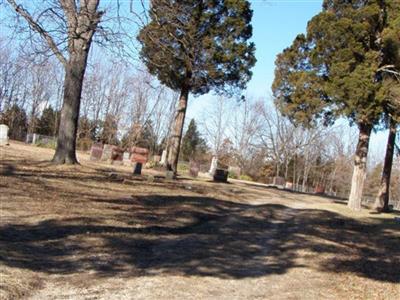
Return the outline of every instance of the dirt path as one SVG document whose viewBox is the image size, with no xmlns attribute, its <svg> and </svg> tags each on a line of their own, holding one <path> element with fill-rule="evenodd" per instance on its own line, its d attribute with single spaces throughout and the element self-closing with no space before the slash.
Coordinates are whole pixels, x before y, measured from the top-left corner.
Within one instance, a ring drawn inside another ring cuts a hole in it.
<svg viewBox="0 0 400 300">
<path fill-rule="evenodd" d="M 393 215 L 372 215 L 366 210 L 355 216 L 342 204 L 330 199 L 287 192 L 241 182 L 230 184 L 216 184 L 201 180 L 182 180 L 171 182 L 160 179 L 150 183 L 145 178 L 131 178 L 129 168 L 112 166 L 90 162 L 85 154 L 79 153 L 82 166 L 72 167 L 55 167 L 45 161 L 51 157 L 52 151 L 14 143 L 9 147 L 1 149 L 1 180 L 0 259 L 1 263 L 0 298 L 11 299 L 279 299 L 400 299 L 400 226 L 393 221 Z"/>
</svg>

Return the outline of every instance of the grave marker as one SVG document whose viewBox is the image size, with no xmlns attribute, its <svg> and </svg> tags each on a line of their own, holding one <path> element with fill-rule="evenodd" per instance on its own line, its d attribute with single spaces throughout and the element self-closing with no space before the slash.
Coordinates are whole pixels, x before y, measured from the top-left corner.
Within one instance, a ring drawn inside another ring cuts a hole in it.
<svg viewBox="0 0 400 300">
<path fill-rule="evenodd" d="M 131 150 L 131 161 L 133 164 L 133 174 L 136 175 L 141 175 L 142 164 L 146 163 L 148 159 L 148 156 L 149 150 L 145 148 L 136 147 L 132 147 Z"/>
<path fill-rule="evenodd" d="M 10 144 L 7 142 L 9 141 L 8 136 L 9 127 L 7 125 L 3 124 L 1 124 L 0 127 L 0 145 L 6 145 Z"/>
<path fill-rule="evenodd" d="M 99 143 L 96 143 L 92 144 L 90 152 L 90 160 L 94 161 L 98 161 L 102 158 L 103 150 L 103 144 Z"/>
</svg>

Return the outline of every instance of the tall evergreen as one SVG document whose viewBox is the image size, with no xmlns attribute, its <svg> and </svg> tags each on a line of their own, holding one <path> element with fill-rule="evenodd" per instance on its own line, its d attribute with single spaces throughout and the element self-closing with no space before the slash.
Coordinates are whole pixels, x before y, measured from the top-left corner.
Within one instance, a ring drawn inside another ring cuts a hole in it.
<svg viewBox="0 0 400 300">
<path fill-rule="evenodd" d="M 195 159 L 197 153 L 204 151 L 205 142 L 201 137 L 194 119 L 192 119 L 189 124 L 188 128 L 182 140 L 182 156 L 185 161 Z"/>
<path fill-rule="evenodd" d="M 395 139 L 398 126 L 400 122 L 400 1 L 392 1 L 387 3 L 390 8 L 387 12 L 387 21 L 389 26 L 383 31 L 382 38 L 382 42 L 385 46 L 385 59 L 384 66 L 382 66 L 379 74 L 387 87 L 386 90 L 384 108 L 385 114 L 383 119 L 389 130 L 389 132 L 381 179 L 375 204 L 375 208 L 379 211 L 389 211 L 389 202 L 390 182 L 395 146 Z"/>
<path fill-rule="evenodd" d="M 25 110 L 16 104 L 14 104 L 1 113 L 0 114 L 0 124 L 6 124 L 9 128 L 9 138 L 17 140 L 23 140 L 26 135 L 28 127 L 28 121 L 27 116 Z"/>
<path fill-rule="evenodd" d="M 36 133 L 49 136 L 55 136 L 57 132 L 59 116 L 59 112 L 56 111 L 50 106 L 43 110 L 42 114 L 38 121 L 36 125 Z"/>
<path fill-rule="evenodd" d="M 249 40 L 252 35 L 252 28 L 251 24 L 252 12 L 249 1 L 243 0 L 234 1 L 212 0 L 192 0 L 176 1 L 152 0 L 150 4 L 150 22 L 139 32 L 138 39 L 142 45 L 141 56 L 150 73 L 157 76 L 162 83 L 172 89 L 180 92 L 180 96 L 173 129 L 170 139 L 170 148 L 167 167 L 176 173 L 183 128 L 189 93 L 196 95 L 202 95 L 212 90 L 222 93 L 231 93 L 236 89 L 244 89 L 252 74 L 250 70 L 256 62 L 254 55 L 255 47 Z"/>
<path fill-rule="evenodd" d="M 357 0 L 324 0 L 323 5 L 323 11 L 314 17 L 308 24 L 306 35 L 299 35 L 291 46 L 278 56 L 276 63 L 276 76 L 273 85 L 274 95 L 278 106 L 282 112 L 296 121 L 310 125 L 321 119 L 327 124 L 331 123 L 336 117 L 345 117 L 358 126 L 359 132 L 359 138 L 355 155 L 355 163 L 348 206 L 355 210 L 361 209 L 361 197 L 366 174 L 366 164 L 371 130 L 381 117 L 384 110 L 387 89 L 379 70 L 386 64 L 388 48 L 382 37 L 385 31 L 389 26 L 387 16 L 394 9 L 389 4 L 393 1 L 373 0 L 369 1 Z"/>
</svg>

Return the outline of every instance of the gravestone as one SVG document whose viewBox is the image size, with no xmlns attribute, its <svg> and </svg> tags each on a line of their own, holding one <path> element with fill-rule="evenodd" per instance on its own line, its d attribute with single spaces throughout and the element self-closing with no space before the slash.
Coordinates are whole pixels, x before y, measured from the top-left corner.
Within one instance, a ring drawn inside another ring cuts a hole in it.
<svg viewBox="0 0 400 300">
<path fill-rule="evenodd" d="M 166 166 L 167 155 L 167 151 L 165 150 L 163 150 L 161 157 L 160 164 L 164 166 L 165 164 Z"/>
<path fill-rule="evenodd" d="M 173 180 L 175 177 L 175 175 L 173 171 L 166 171 L 165 179 L 168 180 Z"/>
<path fill-rule="evenodd" d="M 102 158 L 103 150 L 103 144 L 99 143 L 96 143 L 92 144 L 90 152 L 90 160 L 94 161 L 98 161 Z"/>
<path fill-rule="evenodd" d="M 130 165 L 131 163 L 130 157 L 130 153 L 128 152 L 124 152 L 123 155 L 123 164 L 126 165 Z"/>
<path fill-rule="evenodd" d="M 146 163 L 148 159 L 148 156 L 149 150 L 145 148 L 136 147 L 132 147 L 131 150 L 131 158 L 130 156 L 131 161 L 133 164 L 133 174 L 136 175 L 141 175 L 142 164 Z"/>
<path fill-rule="evenodd" d="M 224 169 L 216 169 L 214 174 L 213 176 L 213 180 L 217 182 L 221 182 L 226 183 L 228 180 L 228 171 Z"/>
<path fill-rule="evenodd" d="M 1 124 L 0 127 L 0 145 L 6 145 L 10 144 L 7 142 L 9 141 L 8 136 L 9 127 L 7 125 L 3 124 Z"/>
<path fill-rule="evenodd" d="M 210 169 L 209 170 L 209 174 L 214 175 L 215 172 L 218 166 L 218 159 L 215 157 L 213 157 L 211 163 Z"/>
<path fill-rule="evenodd" d="M 141 175 L 142 165 L 143 164 L 138 162 L 134 162 L 132 163 L 133 169 L 133 174 L 136 175 Z"/>
<path fill-rule="evenodd" d="M 200 169 L 200 164 L 198 162 L 192 161 L 189 164 L 189 172 L 190 176 L 195 177 L 197 177 Z"/>
<path fill-rule="evenodd" d="M 285 188 L 288 189 L 293 189 L 293 183 L 291 182 L 286 182 L 285 184 Z"/>
<path fill-rule="evenodd" d="M 101 161 L 107 161 L 111 159 L 112 151 L 113 147 L 115 147 L 114 145 L 106 144 L 104 144 L 103 149 L 102 155 L 101 157 Z"/>
</svg>

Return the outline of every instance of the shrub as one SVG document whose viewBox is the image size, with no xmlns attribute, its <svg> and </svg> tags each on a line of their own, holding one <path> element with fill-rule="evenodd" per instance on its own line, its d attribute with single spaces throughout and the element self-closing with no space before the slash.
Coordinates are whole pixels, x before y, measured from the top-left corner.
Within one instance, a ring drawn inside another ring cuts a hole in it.
<svg viewBox="0 0 400 300">
<path fill-rule="evenodd" d="M 238 179 L 238 178 L 237 174 L 233 173 L 234 172 L 229 172 L 228 177 L 229 178 L 234 179 Z"/>
<path fill-rule="evenodd" d="M 249 181 L 253 181 L 253 180 L 250 176 L 243 174 L 244 175 L 240 175 L 239 178 L 240 180 Z"/>
</svg>

